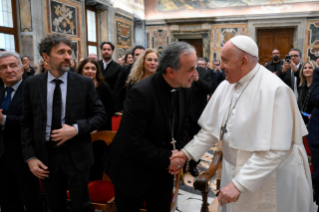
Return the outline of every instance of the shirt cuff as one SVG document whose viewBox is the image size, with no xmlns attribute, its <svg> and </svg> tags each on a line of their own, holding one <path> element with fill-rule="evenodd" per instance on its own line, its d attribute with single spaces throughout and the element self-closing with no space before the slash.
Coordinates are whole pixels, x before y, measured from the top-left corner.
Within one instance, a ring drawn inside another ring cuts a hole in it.
<svg viewBox="0 0 319 212">
<path fill-rule="evenodd" d="M 35 157 L 33 157 L 25 161 L 28 162 L 29 160 L 36 159 L 36 157 Z"/>
<path fill-rule="evenodd" d="M 78 128 L 78 124 L 73 124 L 73 125 L 76 129 L 78 135 L 78 130 L 79 132 Z"/>
<path fill-rule="evenodd" d="M 192 158 L 191 154 L 189 154 L 187 150 L 184 149 L 180 150 L 185 153 L 184 154 L 186 155 L 188 161 L 193 159 L 194 160 L 196 159 Z"/>
<path fill-rule="evenodd" d="M 5 114 L 1 123 L 2 126 L 5 126 L 6 120 L 6 116 Z"/>
<path fill-rule="evenodd" d="M 246 188 L 239 183 L 236 179 L 232 179 L 232 181 L 235 186 L 241 193 L 247 190 Z"/>
</svg>

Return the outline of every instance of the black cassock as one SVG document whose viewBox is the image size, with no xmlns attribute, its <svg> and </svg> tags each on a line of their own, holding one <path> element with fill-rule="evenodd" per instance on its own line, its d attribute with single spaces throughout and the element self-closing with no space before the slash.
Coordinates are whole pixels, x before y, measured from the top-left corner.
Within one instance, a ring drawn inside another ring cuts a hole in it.
<svg viewBox="0 0 319 212">
<path fill-rule="evenodd" d="M 149 202 L 148 206 L 152 207 L 152 195 L 157 195 L 157 202 L 161 202 L 162 205 L 168 205 L 164 202 L 170 202 L 173 183 L 173 176 L 168 173 L 168 169 L 173 147 L 171 143 L 172 139 L 170 124 L 172 121 L 172 105 L 176 105 L 175 106 L 174 137 L 177 141 L 176 148 L 181 149 L 187 143 L 188 117 L 191 99 L 191 89 L 178 88 L 174 95 L 176 102 L 172 104 L 172 89 L 160 73 L 156 73 L 133 86 L 125 102 L 124 107 L 123 115 L 119 129 L 109 149 L 105 156 L 106 165 L 105 170 L 110 177 L 115 186 L 115 197 L 117 200 L 117 209 L 121 203 L 122 196 L 133 198 L 145 199 Z M 117 197 L 117 194 L 122 195 Z"/>
</svg>

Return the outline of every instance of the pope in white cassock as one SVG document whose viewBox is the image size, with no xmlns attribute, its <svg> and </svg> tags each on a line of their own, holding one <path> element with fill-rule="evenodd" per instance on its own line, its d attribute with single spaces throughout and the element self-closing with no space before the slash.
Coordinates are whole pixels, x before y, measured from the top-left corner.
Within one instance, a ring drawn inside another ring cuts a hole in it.
<svg viewBox="0 0 319 212">
<path fill-rule="evenodd" d="M 313 212 L 313 199 L 311 178 L 307 156 L 301 138 L 308 133 L 299 112 L 295 97 L 291 89 L 282 82 L 278 77 L 262 66 L 258 64 L 258 47 L 252 39 L 246 36 L 236 36 L 225 44 L 221 52 L 221 68 L 225 70 L 226 81 L 220 84 L 202 114 L 198 122 L 201 127 L 200 132 L 179 152 L 172 157 L 182 157 L 197 161 L 209 149 L 220 140 L 222 141 L 223 157 L 223 163 L 221 185 L 221 189 L 218 199 L 220 205 L 226 204 L 226 212 L 276 212 Z M 221 206 L 218 211 L 223 211 Z"/>
</svg>

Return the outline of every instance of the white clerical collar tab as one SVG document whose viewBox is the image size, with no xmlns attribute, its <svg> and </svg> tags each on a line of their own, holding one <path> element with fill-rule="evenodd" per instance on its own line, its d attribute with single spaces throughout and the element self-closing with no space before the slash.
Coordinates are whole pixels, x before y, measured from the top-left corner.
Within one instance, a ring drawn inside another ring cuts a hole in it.
<svg viewBox="0 0 319 212">
<path fill-rule="evenodd" d="M 173 92 L 177 91 L 177 89 L 173 89 L 169 92 Z"/>
</svg>

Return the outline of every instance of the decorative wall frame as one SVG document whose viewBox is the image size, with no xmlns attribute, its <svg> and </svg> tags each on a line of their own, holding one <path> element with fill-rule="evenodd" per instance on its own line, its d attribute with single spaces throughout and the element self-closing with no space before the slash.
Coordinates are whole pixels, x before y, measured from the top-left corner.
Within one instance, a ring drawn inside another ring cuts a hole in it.
<svg viewBox="0 0 319 212">
<path fill-rule="evenodd" d="M 49 19 L 52 33 L 58 33 L 67 35 L 72 36 L 78 36 L 78 32 L 77 13 L 78 13 L 77 8 L 71 5 L 54 0 L 50 0 L 49 4 L 50 8 L 50 17 Z"/>
</svg>

